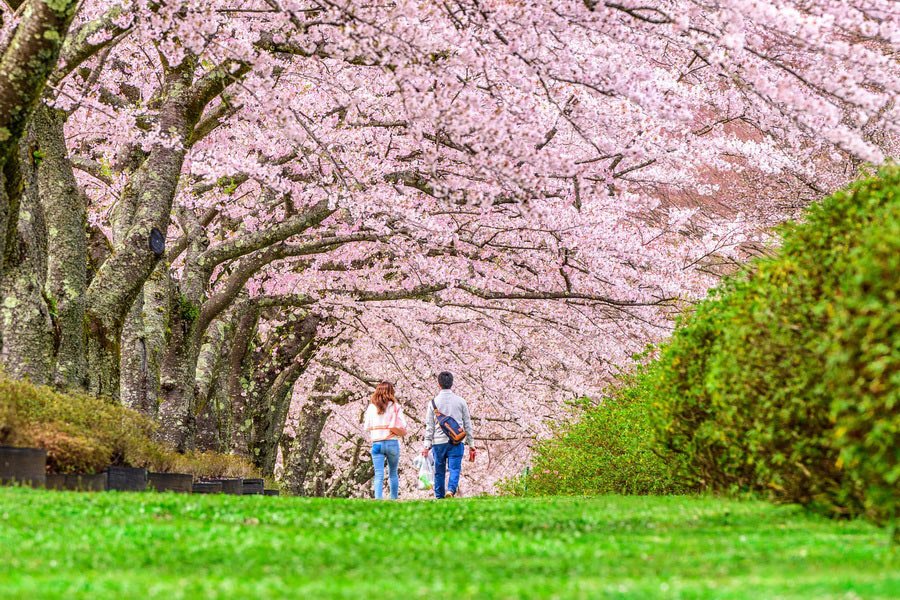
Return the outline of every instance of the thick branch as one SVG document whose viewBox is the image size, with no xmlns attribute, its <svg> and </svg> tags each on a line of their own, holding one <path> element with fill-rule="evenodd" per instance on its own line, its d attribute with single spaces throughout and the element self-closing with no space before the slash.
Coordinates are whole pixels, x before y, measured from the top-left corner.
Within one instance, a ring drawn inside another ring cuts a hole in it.
<svg viewBox="0 0 900 600">
<path fill-rule="evenodd" d="M 383 64 L 378 60 L 361 55 L 347 57 L 329 53 L 323 42 L 319 42 L 311 49 L 294 41 L 275 42 L 273 33 L 263 32 L 256 44 L 257 48 L 270 52 L 288 54 L 296 56 L 340 60 L 356 66 L 381 66 L 388 69 L 394 69 L 395 65 Z"/>
<path fill-rule="evenodd" d="M 72 167 L 88 174 L 107 185 L 112 185 L 113 183 L 111 176 L 107 172 L 103 165 L 98 162 L 86 157 L 78 155 L 72 155 L 70 159 Z"/>
<path fill-rule="evenodd" d="M 325 358 L 316 360 L 321 364 L 346 373 L 350 375 L 366 385 L 373 388 L 378 384 L 380 380 L 369 376 L 352 368 L 347 366 L 340 362 Z"/>
<path fill-rule="evenodd" d="M 50 85 L 56 85 L 77 68 L 104 48 L 111 45 L 121 36 L 130 30 L 130 25 L 127 29 L 115 23 L 126 11 L 121 5 L 115 5 L 107 10 L 102 16 L 81 25 L 75 30 L 71 32 L 62 48 L 60 57 L 59 66 L 49 79 Z M 95 44 L 87 40 L 102 31 L 106 31 L 105 40 Z"/>
<path fill-rule="evenodd" d="M 457 285 L 457 288 L 485 300 L 585 300 L 615 306 L 653 306 L 671 303 L 675 298 L 667 298 L 650 301 L 644 301 L 622 300 L 599 295 L 574 292 L 547 292 L 543 291 L 527 292 L 498 292 L 482 289 L 465 283 Z"/>
<path fill-rule="evenodd" d="M 206 210 L 197 222 L 197 226 L 190 231 L 184 234 L 170 246 L 168 253 L 168 259 L 170 263 L 175 261 L 187 247 L 193 239 L 200 235 L 205 231 L 205 227 L 211 223 L 220 212 L 218 208 L 213 207 Z"/>
<path fill-rule="evenodd" d="M 261 251 L 256 255 L 244 260 L 231 275 L 220 291 L 206 301 L 201 308 L 198 326 L 198 331 L 204 331 L 211 321 L 226 308 L 240 293 L 247 281 L 263 267 L 276 260 L 294 256 L 302 256 L 328 252 L 344 244 L 362 241 L 371 241 L 376 238 L 371 234 L 357 234 L 347 236 L 326 238 L 305 244 L 278 244 Z"/>
<path fill-rule="evenodd" d="M 205 107 L 231 84 L 240 79 L 250 71 L 250 65 L 244 62 L 228 59 L 205 74 L 195 83 L 191 91 L 189 109 L 198 122 Z"/>
<path fill-rule="evenodd" d="M 187 146 L 192 147 L 211 133 L 224 124 L 226 120 L 238 112 L 242 107 L 233 105 L 223 99 L 222 103 L 220 104 L 197 124 L 189 141 Z"/>
<path fill-rule="evenodd" d="M 61 48 L 79 0 L 59 0 L 55 2 L 36 0 L 31 2 L 0 62 L 0 161 L 5 161 L 23 133 L 27 122 L 57 62 Z"/>
<path fill-rule="evenodd" d="M 212 246 L 205 251 L 200 259 L 201 267 L 210 269 L 223 262 L 246 255 L 286 239 L 291 236 L 317 225 L 329 216 L 334 213 L 336 209 L 330 207 L 328 201 L 323 200 L 304 213 L 288 219 L 270 228 L 244 234 L 237 237 Z"/>
</svg>

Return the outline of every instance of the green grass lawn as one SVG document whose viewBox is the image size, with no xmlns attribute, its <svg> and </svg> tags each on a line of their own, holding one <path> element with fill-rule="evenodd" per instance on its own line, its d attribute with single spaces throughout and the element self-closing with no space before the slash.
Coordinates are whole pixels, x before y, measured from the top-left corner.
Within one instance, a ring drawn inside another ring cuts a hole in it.
<svg viewBox="0 0 900 600">
<path fill-rule="evenodd" d="M 661 497 L 621 497 L 536 499 L 524 500 L 500 498 L 397 503 L 351 500 L 112 493 L 85 494 L 0 488 L 0 598 L 305 598 L 387 598 L 575 598 L 856 599 L 900 599 L 900 549 L 891 547 L 887 533 L 862 522 L 833 522 L 795 508 L 711 498 Z"/>
</svg>

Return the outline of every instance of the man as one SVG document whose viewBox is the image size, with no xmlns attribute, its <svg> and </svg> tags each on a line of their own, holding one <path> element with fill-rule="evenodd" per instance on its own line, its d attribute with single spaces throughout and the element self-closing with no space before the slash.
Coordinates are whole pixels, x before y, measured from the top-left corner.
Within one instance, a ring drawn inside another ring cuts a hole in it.
<svg viewBox="0 0 900 600">
<path fill-rule="evenodd" d="M 464 444 L 470 446 L 470 461 L 474 461 L 475 456 L 474 439 L 468 407 L 465 401 L 451 391 L 454 379 L 451 373 L 446 371 L 439 374 L 438 381 L 441 390 L 434 399 L 427 407 L 424 456 L 431 450 L 434 458 L 434 492 L 436 498 L 454 497 L 457 493 L 464 450 Z M 443 414 L 452 417 L 465 431 L 464 443 L 453 444 L 437 423 L 434 412 L 434 406 Z M 449 465 L 449 482 L 445 483 L 445 475 Z"/>
</svg>

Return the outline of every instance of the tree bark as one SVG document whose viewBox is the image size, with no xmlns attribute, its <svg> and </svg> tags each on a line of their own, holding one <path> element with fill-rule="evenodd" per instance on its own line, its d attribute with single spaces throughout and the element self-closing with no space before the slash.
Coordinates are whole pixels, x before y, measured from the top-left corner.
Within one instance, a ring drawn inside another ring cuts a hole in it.
<svg viewBox="0 0 900 600">
<path fill-rule="evenodd" d="M 248 405 L 248 397 L 250 390 L 250 381 L 252 373 L 247 357 L 256 334 L 259 317 L 259 307 L 251 300 L 238 308 L 236 315 L 236 323 L 229 356 L 227 385 L 232 417 L 231 446 L 232 451 L 239 456 L 249 457 L 249 442 L 252 423 Z"/>
<path fill-rule="evenodd" d="M 28 139 L 24 139 L 18 156 L 14 158 L 22 177 L 23 190 L 17 201 L 17 224 L 12 230 L 13 237 L 6 253 L 6 267 L 0 279 L 0 293 L 3 299 L 0 308 L 0 328 L 2 332 L 2 345 L 0 359 L 7 374 L 18 379 L 26 379 L 39 384 L 51 383 L 55 339 L 52 310 L 43 293 L 47 270 L 46 223 L 39 197 L 38 170 L 32 149 L 37 147 L 34 132 L 29 132 Z"/>
<path fill-rule="evenodd" d="M 68 156 L 64 133 L 65 115 L 43 104 L 36 109 L 33 119 L 40 155 L 40 165 L 38 169 L 38 189 L 47 224 L 47 272 L 45 290 L 48 301 L 54 313 L 58 339 L 53 381 L 54 385 L 61 388 L 87 389 L 84 322 L 87 279 L 86 200 L 75 179 Z"/>
<path fill-rule="evenodd" d="M 231 445 L 230 433 L 232 428 L 231 407 L 225 388 L 223 379 L 230 351 L 229 338 L 233 335 L 232 317 L 230 313 L 226 318 L 217 320 L 212 323 L 200 352 L 197 368 L 195 393 L 197 410 L 195 442 L 196 449 L 227 452 Z"/>
<path fill-rule="evenodd" d="M 62 45 L 78 4 L 78 0 L 30 0 L 22 18 L 0 60 L 0 167 L 4 172 L 4 192 L 0 209 L 0 248 L 6 248 L 13 237 L 9 235 L 10 229 L 16 225 L 17 216 L 14 206 L 17 200 L 15 186 L 10 186 L 11 180 L 5 168 L 8 161 L 15 161 L 20 140 L 24 134 L 31 115 L 57 62 Z M 0 275 L 3 270 L 3 256 L 0 254 Z"/>
<path fill-rule="evenodd" d="M 120 398 L 123 405 L 143 413 L 157 421 L 161 396 L 161 365 L 166 346 L 171 306 L 171 287 L 167 264 L 160 262 L 144 286 L 127 317 L 122 329 L 122 347 L 120 365 Z"/>
</svg>

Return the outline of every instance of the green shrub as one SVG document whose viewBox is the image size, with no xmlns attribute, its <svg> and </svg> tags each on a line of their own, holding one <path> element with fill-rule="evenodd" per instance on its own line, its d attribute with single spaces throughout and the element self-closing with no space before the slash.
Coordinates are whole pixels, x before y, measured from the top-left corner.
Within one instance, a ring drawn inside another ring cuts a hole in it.
<svg viewBox="0 0 900 600">
<path fill-rule="evenodd" d="M 609 396 L 601 403 L 596 405 L 585 399 L 578 404 L 572 420 L 556 427 L 551 438 L 540 442 L 533 448 L 532 466 L 526 475 L 501 483 L 501 490 L 516 495 L 586 495 L 618 493 L 623 494 L 663 494 L 684 492 L 688 489 L 674 477 L 674 468 L 652 451 L 652 430 L 649 420 L 649 408 L 643 388 L 643 378 L 639 375 L 625 379 L 626 385 L 612 389 Z"/>
<path fill-rule="evenodd" d="M 46 387 L 0 377 L 0 414 L 15 414 L 15 424 L 5 432 L 3 443 L 45 448 L 48 453 L 48 468 L 55 472 L 96 472 L 109 465 L 133 465 L 152 443 L 153 423 L 143 415 L 125 408 L 106 398 L 79 394 L 63 394 Z"/>
<path fill-rule="evenodd" d="M 144 467 L 159 472 L 181 472 L 208 477 L 259 477 L 259 471 L 248 461 L 236 456 L 205 452 L 178 453 L 154 439 L 155 424 L 147 417 L 105 398 L 76 393 L 61 393 L 47 387 L 9 379 L 0 375 L 0 444 L 43 448 L 47 450 L 48 470 L 59 473 L 95 473 L 110 465 Z"/>
<path fill-rule="evenodd" d="M 739 276 L 727 281 L 685 318 L 648 370 L 648 393 L 661 452 L 670 457 L 682 457 L 683 476 L 708 489 L 720 491 L 765 491 L 776 499 L 805 504 L 835 515 L 865 514 L 879 520 L 896 518 L 898 429 L 897 393 L 900 386 L 897 331 L 898 293 L 896 264 L 900 198 L 900 171 L 890 166 L 874 178 L 859 182 L 811 207 L 804 222 L 783 227 L 783 245 L 775 257 L 755 262 Z"/>
<path fill-rule="evenodd" d="M 831 399 L 831 418 L 835 422 L 834 445 L 840 452 L 839 461 L 859 489 L 864 489 L 865 511 L 881 522 L 900 518 L 900 202 L 890 205 L 874 216 L 881 225 L 868 231 L 863 244 L 847 259 L 856 266 L 841 278 L 838 296 L 832 301 L 823 301 L 821 309 L 831 316 L 828 334 L 823 342 L 822 351 L 827 360 L 823 384 Z"/>
</svg>

